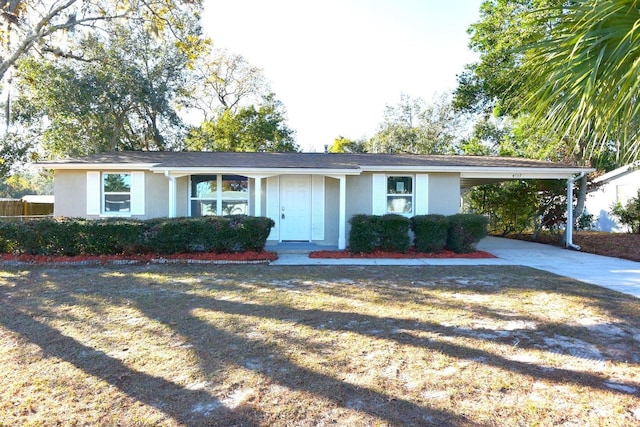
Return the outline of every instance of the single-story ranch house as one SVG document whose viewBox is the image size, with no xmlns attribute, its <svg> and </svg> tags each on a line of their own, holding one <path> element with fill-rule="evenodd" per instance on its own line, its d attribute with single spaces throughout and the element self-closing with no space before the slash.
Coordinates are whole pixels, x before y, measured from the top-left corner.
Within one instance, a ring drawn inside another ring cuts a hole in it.
<svg viewBox="0 0 640 427">
<path fill-rule="evenodd" d="M 88 218 L 123 217 L 140 218 L 241 214 L 270 217 L 276 222 L 267 242 L 301 241 L 346 248 L 349 220 L 355 214 L 379 214 L 394 213 L 410 216 L 428 214 L 454 214 L 460 212 L 461 191 L 471 186 L 511 179 L 567 179 L 571 186 L 575 177 L 590 170 L 555 163 L 518 158 L 381 154 L 273 153 L 181 152 L 140 152 L 101 153 L 82 158 L 43 162 L 38 166 L 54 170 L 55 216 Z"/>
</svg>

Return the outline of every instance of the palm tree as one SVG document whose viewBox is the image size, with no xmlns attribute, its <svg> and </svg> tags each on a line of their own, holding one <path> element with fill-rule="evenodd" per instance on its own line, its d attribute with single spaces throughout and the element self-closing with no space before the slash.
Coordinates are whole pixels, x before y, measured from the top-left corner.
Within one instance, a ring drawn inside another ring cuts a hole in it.
<svg viewBox="0 0 640 427">
<path fill-rule="evenodd" d="M 533 46 L 526 58 L 531 61 L 533 73 L 529 75 L 531 91 L 527 102 L 537 119 L 546 121 L 553 129 L 577 142 L 576 151 L 584 160 L 605 147 L 613 145 L 619 162 L 627 162 L 640 159 L 640 0 L 586 0 L 572 3 L 561 12 L 553 11 L 551 35 Z"/>
</svg>

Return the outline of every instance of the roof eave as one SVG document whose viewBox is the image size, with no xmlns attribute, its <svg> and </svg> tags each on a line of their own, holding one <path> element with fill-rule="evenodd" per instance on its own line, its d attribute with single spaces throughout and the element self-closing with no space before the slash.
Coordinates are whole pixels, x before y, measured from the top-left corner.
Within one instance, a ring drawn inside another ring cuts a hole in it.
<svg viewBox="0 0 640 427">
<path fill-rule="evenodd" d="M 593 180 L 596 183 L 606 183 L 617 178 L 628 174 L 640 169 L 640 160 L 638 160 L 629 164 L 616 169 L 605 174 Z"/>
<path fill-rule="evenodd" d="M 592 168 L 564 167 L 537 167 L 515 166 L 511 167 L 463 166 L 363 166 L 361 170 L 369 172 L 421 172 L 460 173 L 461 177 L 470 178 L 491 178 L 514 179 L 524 178 L 531 179 L 539 178 L 542 179 L 556 179 L 569 178 L 575 175 L 583 172 L 588 173 L 596 170 Z"/>
<path fill-rule="evenodd" d="M 41 169 L 62 170 L 151 170 L 158 163 L 87 163 L 42 162 L 38 163 L 35 163 L 34 166 Z"/>
<path fill-rule="evenodd" d="M 515 167 L 511 168 L 507 167 L 502 167 L 498 168 L 464 168 L 461 172 L 461 178 L 483 178 L 506 179 L 569 179 L 580 173 L 589 173 L 595 171 L 595 169 L 587 168 L 545 168 Z"/>
<path fill-rule="evenodd" d="M 320 175 L 361 175 L 361 168 L 265 168 L 261 168 L 255 167 L 251 168 L 241 167 L 218 167 L 214 166 L 200 167 L 173 167 L 157 165 L 150 169 L 156 173 L 164 173 L 185 175 L 192 174 L 196 174 L 213 173 L 211 172 L 234 174 L 248 176 L 254 176 L 293 175 L 307 175 L 311 174 Z"/>
</svg>

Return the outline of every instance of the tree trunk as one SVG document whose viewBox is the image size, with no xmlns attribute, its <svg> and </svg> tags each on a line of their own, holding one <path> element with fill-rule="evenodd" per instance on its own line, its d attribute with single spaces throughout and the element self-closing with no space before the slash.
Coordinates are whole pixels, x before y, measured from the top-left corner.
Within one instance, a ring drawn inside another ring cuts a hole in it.
<svg viewBox="0 0 640 427">
<path fill-rule="evenodd" d="M 578 181 L 579 185 L 578 192 L 576 200 L 576 206 L 574 210 L 573 220 L 575 225 L 578 219 L 584 212 L 584 207 L 586 199 L 587 191 L 587 183 L 588 179 L 586 174 Z"/>
</svg>

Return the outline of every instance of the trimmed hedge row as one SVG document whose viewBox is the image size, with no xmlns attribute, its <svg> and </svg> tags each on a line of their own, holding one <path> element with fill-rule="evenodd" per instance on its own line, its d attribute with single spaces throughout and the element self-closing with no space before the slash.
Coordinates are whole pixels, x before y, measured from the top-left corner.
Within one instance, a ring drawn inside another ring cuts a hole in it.
<svg viewBox="0 0 640 427">
<path fill-rule="evenodd" d="M 381 216 L 358 214 L 351 217 L 350 246 L 350 253 L 370 253 L 378 249 L 394 252 L 407 252 L 411 243 L 409 230 L 414 231 L 414 246 L 418 252 L 435 253 L 440 252 L 445 248 L 457 253 L 474 253 L 477 242 L 487 235 L 488 220 L 485 216 L 470 214 L 457 214 L 449 216 L 439 215 L 426 215 L 416 216 L 410 219 L 396 214 L 390 214 Z"/>
<path fill-rule="evenodd" d="M 408 234 L 408 230 L 410 225 L 410 220 L 403 216 L 395 214 L 388 214 L 383 216 L 379 216 L 360 214 L 356 214 L 350 220 L 351 227 L 349 239 L 350 243 L 350 251 L 353 253 L 370 253 L 377 249 L 394 252 L 406 252 L 410 246 L 410 239 Z"/>
<path fill-rule="evenodd" d="M 274 222 L 270 218 L 260 217 L 252 217 L 242 216 L 152 219 L 143 221 L 126 219 L 89 220 L 80 218 L 64 218 L 46 219 L 23 222 L 0 222 L 0 252 L 19 254 L 46 255 L 100 255 L 146 253 L 169 254 L 191 252 L 212 252 L 223 253 L 249 251 L 262 251 Z"/>
</svg>

